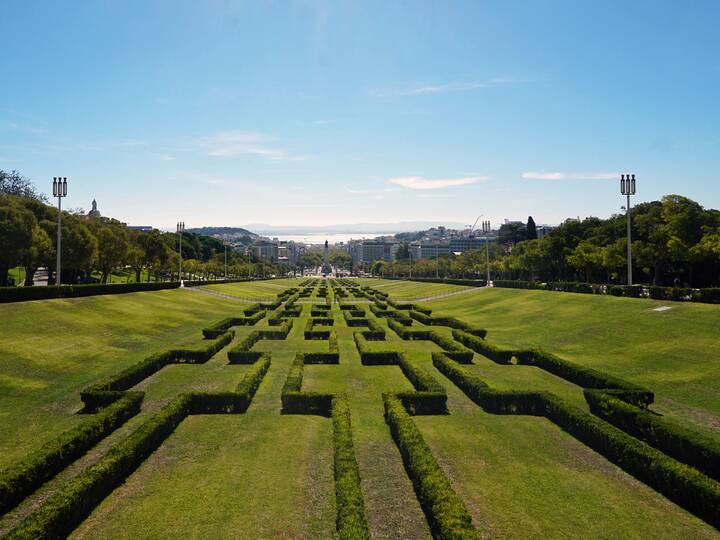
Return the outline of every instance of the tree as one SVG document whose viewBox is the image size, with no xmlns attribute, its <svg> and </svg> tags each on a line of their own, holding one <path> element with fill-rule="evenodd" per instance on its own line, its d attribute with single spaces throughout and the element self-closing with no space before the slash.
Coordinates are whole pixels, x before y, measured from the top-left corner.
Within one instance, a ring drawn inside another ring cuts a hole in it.
<svg viewBox="0 0 720 540">
<path fill-rule="evenodd" d="M 526 239 L 526 225 L 520 222 L 516 223 L 506 223 L 501 226 L 498 232 L 498 239 L 499 243 L 509 245 L 514 245 Z"/>
<path fill-rule="evenodd" d="M 22 264 L 33 238 L 33 230 L 37 225 L 37 221 L 31 212 L 19 206 L 9 204 L 5 206 L 0 206 L 0 286 L 8 286 L 8 272 L 10 268 Z"/>
<path fill-rule="evenodd" d="M 532 217 L 533 216 L 529 216 L 526 226 L 526 240 L 534 240 L 538 238 L 536 225 Z"/>
<path fill-rule="evenodd" d="M 29 198 L 44 202 L 47 202 L 47 197 L 43 194 L 38 192 L 35 187 L 29 179 L 21 175 L 18 171 L 14 170 L 8 172 L 0 169 L 0 194 L 13 195 L 18 197 Z"/>
<path fill-rule="evenodd" d="M 603 248 L 594 244 L 586 240 L 582 240 L 567 258 L 569 264 L 578 270 L 584 273 L 586 282 L 592 282 L 591 277 L 593 269 L 601 267 L 603 263 Z"/>
<path fill-rule="evenodd" d="M 95 232 L 98 242 L 97 268 L 101 271 L 101 282 L 106 283 L 111 272 L 117 268 L 124 265 L 127 261 L 127 255 L 130 247 L 127 234 L 123 228 L 112 225 L 102 225 L 95 228 Z"/>
<path fill-rule="evenodd" d="M 334 250 L 329 253 L 328 260 L 333 267 L 337 276 L 338 269 L 351 270 L 352 266 L 352 259 L 350 255 L 346 252 L 339 250 Z"/>
<path fill-rule="evenodd" d="M 85 224 L 79 218 L 65 215 L 62 224 L 62 274 L 68 283 L 74 283 L 81 277 L 89 274 L 92 266 L 97 261 L 98 247 L 98 241 Z"/>
</svg>

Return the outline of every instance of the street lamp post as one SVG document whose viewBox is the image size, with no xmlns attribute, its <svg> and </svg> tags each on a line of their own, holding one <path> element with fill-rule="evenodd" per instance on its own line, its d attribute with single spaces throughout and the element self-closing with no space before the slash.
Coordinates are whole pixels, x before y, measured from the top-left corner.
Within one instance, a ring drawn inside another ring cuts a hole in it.
<svg viewBox="0 0 720 540">
<path fill-rule="evenodd" d="M 180 288 L 184 287 L 184 283 L 182 277 L 182 238 L 185 228 L 184 222 L 177 222 L 178 243 L 179 251 L 179 270 Z"/>
<path fill-rule="evenodd" d="M 409 252 L 410 261 L 409 278 L 411 281 L 412 279 L 412 266 L 413 262 L 412 251 L 411 249 Z"/>
<path fill-rule="evenodd" d="M 224 277 L 227 282 L 228 277 L 227 270 L 227 244 L 228 243 L 224 242 L 224 251 L 225 249 L 224 258 Z"/>
<path fill-rule="evenodd" d="M 439 245 L 437 244 L 435 245 L 436 263 L 436 279 L 440 278 L 439 277 Z"/>
<path fill-rule="evenodd" d="M 482 226 L 482 230 L 485 236 L 486 258 L 486 274 L 487 272 L 486 281 L 486 286 L 490 286 L 490 276 L 489 253 L 489 248 L 488 235 L 491 230 L 491 226 L 490 221 L 483 221 Z"/>
<path fill-rule="evenodd" d="M 56 284 L 57 286 L 61 285 L 61 202 L 62 198 L 67 196 L 67 177 L 53 177 L 53 196 L 58 198 L 57 236 L 56 271 Z"/>
<path fill-rule="evenodd" d="M 626 213 L 627 221 L 627 281 L 628 285 L 632 285 L 632 260 L 631 237 L 630 196 L 636 194 L 636 183 L 635 174 L 621 174 L 621 194 L 626 195 L 627 199 Z"/>
</svg>

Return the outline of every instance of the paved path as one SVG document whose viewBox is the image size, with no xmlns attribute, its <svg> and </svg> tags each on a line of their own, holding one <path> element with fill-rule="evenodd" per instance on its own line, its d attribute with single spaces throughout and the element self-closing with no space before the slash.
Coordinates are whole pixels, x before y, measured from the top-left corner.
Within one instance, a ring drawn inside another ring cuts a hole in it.
<svg viewBox="0 0 720 540">
<path fill-rule="evenodd" d="M 421 298 L 413 299 L 396 299 L 397 301 L 414 303 L 415 302 L 423 302 L 436 300 L 454 296 L 458 295 L 467 294 L 483 290 L 486 288 L 484 287 L 474 287 L 472 288 L 464 289 L 457 291 L 441 294 Z"/>
</svg>

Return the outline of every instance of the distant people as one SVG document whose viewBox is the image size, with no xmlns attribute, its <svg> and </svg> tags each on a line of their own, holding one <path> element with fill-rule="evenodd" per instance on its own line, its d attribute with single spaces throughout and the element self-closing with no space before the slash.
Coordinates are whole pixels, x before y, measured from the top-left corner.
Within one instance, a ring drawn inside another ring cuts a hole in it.
<svg viewBox="0 0 720 540">
<path fill-rule="evenodd" d="M 679 288 L 681 286 L 681 282 L 679 278 L 677 277 L 675 277 L 674 280 L 674 286 L 675 288 Z"/>
</svg>

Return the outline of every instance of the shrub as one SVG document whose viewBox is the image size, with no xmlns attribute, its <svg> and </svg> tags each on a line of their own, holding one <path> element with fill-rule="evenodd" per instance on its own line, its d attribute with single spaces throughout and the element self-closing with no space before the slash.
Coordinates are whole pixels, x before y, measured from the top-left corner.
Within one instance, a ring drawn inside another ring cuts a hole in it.
<svg viewBox="0 0 720 540">
<path fill-rule="evenodd" d="M 518 364 L 535 366 L 580 386 L 593 389 L 613 389 L 623 391 L 618 397 L 642 407 L 646 407 L 652 403 L 654 399 L 653 392 L 642 387 L 597 370 L 579 365 L 538 349 L 518 351 L 515 354 Z"/>
<path fill-rule="evenodd" d="M 574 437 L 607 458 L 630 474 L 649 485 L 684 508 L 694 513 L 715 527 L 720 526 L 720 485 L 697 471 L 669 457 L 602 420 L 571 405 L 553 394 L 537 392 L 496 391 L 489 388 L 480 378 L 473 375 L 441 353 L 433 353 L 433 364 L 474 401 L 489 412 L 503 414 L 527 414 L 544 416 Z"/>
<path fill-rule="evenodd" d="M 667 420 L 651 412 L 632 405 L 621 399 L 601 390 L 585 390 L 585 397 L 592 413 L 607 421 L 633 436 L 645 441 L 670 456 L 699 470 L 716 480 L 720 480 L 720 443 L 713 437 L 701 432 Z"/>
<path fill-rule="evenodd" d="M 459 330 L 453 329 L 452 334 L 457 341 L 465 345 L 476 352 L 500 364 L 510 364 L 512 361 L 513 351 L 507 350 L 503 350 L 478 337 Z"/>
<path fill-rule="evenodd" d="M 147 358 L 115 375 L 106 381 L 92 385 L 81 392 L 81 399 L 88 411 L 94 411 L 122 397 L 122 391 L 129 389 L 169 364 L 178 363 L 202 363 L 208 360 L 221 349 L 232 341 L 234 335 L 233 331 L 228 331 L 198 349 L 173 349 L 154 354 Z"/>
<path fill-rule="evenodd" d="M 50 441 L 28 455 L 18 463 L 0 473 L 0 515 L 12 508 L 46 481 L 53 477 L 140 411 L 140 406 L 144 394 L 140 392 L 129 392 L 88 420 L 63 433 L 55 439 Z"/>
<path fill-rule="evenodd" d="M 409 414 L 398 397 L 392 394 L 384 394 L 385 418 L 403 459 L 405 467 L 412 482 L 418 499 L 426 515 L 433 534 L 434 538 L 457 539 L 480 538 L 473 526 L 471 517 L 447 479 Z"/>
<path fill-rule="evenodd" d="M 65 538 L 84 519 L 89 515 L 93 508 L 125 480 L 151 453 L 155 451 L 189 413 L 192 399 L 191 394 L 183 394 L 172 401 L 128 436 L 113 447 L 94 465 L 82 472 L 49 497 L 34 511 L 14 529 L 8 534 L 8 538 L 20 539 L 27 538 Z"/>
<path fill-rule="evenodd" d="M 359 469 L 355 454 L 353 442 L 349 404 L 345 396 L 334 396 L 331 403 L 332 411 L 334 455 L 334 473 L 337 511 L 336 516 L 336 528 L 340 539 L 355 540 L 371 539 L 365 513 Z"/>
</svg>

